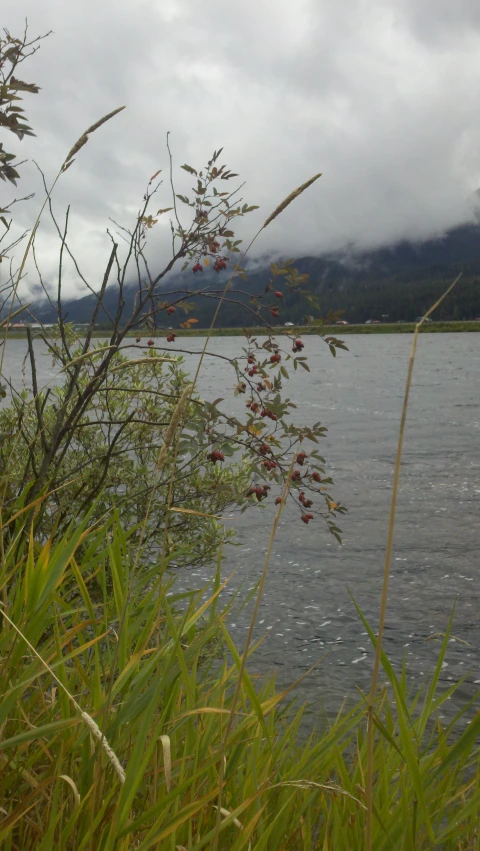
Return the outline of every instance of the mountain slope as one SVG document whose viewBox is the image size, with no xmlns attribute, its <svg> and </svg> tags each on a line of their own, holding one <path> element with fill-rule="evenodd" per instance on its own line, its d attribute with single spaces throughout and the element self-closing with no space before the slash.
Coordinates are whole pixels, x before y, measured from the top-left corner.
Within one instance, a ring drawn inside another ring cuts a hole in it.
<svg viewBox="0 0 480 851">
<path fill-rule="evenodd" d="M 321 258 L 303 257 L 294 262 L 300 273 L 309 273 L 308 289 L 317 297 L 323 316 L 330 310 L 343 310 L 349 322 L 363 322 L 386 314 L 393 320 L 413 320 L 430 306 L 456 275 L 462 272 L 462 281 L 436 313 L 438 319 L 471 319 L 480 315 L 480 225 L 471 224 L 453 229 L 441 237 L 416 244 L 405 242 L 389 247 L 361 253 L 350 250 Z M 196 290 L 207 285 L 217 289 L 222 288 L 227 278 L 226 272 L 217 277 L 206 273 L 193 277 L 189 270 L 168 282 L 166 289 Z M 312 310 L 302 297 L 296 294 L 285 293 L 279 321 L 300 321 Z M 226 302 L 222 306 L 218 324 L 226 327 L 254 324 L 254 316 L 239 305 Z M 66 320 L 81 323 L 88 321 L 95 302 L 94 296 L 90 295 L 65 304 Z M 268 266 L 250 271 L 248 282 L 236 281 L 233 288 L 250 293 L 262 293 L 269 278 Z M 198 326 L 209 325 L 215 306 L 214 299 L 196 297 Z M 55 313 L 47 303 L 37 305 L 35 312 L 43 322 L 55 321 Z M 111 315 L 116 309 L 117 287 L 113 285 L 106 290 L 105 305 Z M 137 287 L 131 286 L 125 290 L 125 316 L 131 311 Z M 167 316 L 159 322 L 165 326 L 178 324 L 179 310 L 174 320 Z M 228 298 L 246 302 L 249 298 L 232 292 Z M 97 317 L 99 322 L 108 324 L 107 315 Z"/>
</svg>

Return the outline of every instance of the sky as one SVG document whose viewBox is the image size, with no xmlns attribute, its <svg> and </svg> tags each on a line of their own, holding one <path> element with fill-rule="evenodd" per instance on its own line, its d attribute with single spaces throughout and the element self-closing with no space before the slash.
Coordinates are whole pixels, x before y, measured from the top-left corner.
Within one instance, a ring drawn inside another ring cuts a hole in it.
<svg viewBox="0 0 480 851">
<path fill-rule="evenodd" d="M 248 238 L 287 194 L 318 171 L 323 176 L 263 232 L 252 253 L 254 257 L 321 255 L 346 248 L 362 251 L 407 239 L 419 241 L 472 218 L 472 193 L 480 187 L 480 3 L 476 0 L 241 0 L 228 3 L 206 0 L 86 0 L 71 4 L 58 0 L 3 0 L 3 24 L 14 34 L 20 33 L 27 17 L 31 36 L 54 30 L 37 54 L 22 66 L 22 77 L 41 86 L 40 94 L 25 97 L 26 114 L 37 136 L 6 147 L 38 162 L 50 183 L 72 144 L 90 124 L 119 105 L 127 108 L 95 133 L 55 188 L 54 207 L 60 221 L 70 203 L 70 243 L 90 284 L 98 287 L 110 248 L 106 230 L 112 218 L 127 227 L 134 222 L 149 177 L 161 167 L 168 174 L 167 130 L 176 167 L 186 162 L 199 167 L 222 145 L 222 160 L 246 182 L 241 197 L 261 208 L 240 223 L 239 236 Z M 25 164 L 17 192 L 2 183 L 0 203 L 33 190 L 36 198 L 15 208 L 15 228 L 30 228 L 43 198 L 40 177 L 32 163 Z M 37 253 L 45 279 L 53 285 L 57 276 L 58 241 L 46 218 L 37 236 Z M 150 258 L 155 268 L 161 268 L 168 253 L 168 218 L 151 235 Z M 84 294 L 73 268 L 66 270 L 67 292 Z M 171 206 L 168 179 L 158 193 L 159 207 Z M 35 289 L 35 277 L 30 267 L 24 286 Z M 189 187 L 184 172 L 178 176 L 178 191 Z"/>
</svg>

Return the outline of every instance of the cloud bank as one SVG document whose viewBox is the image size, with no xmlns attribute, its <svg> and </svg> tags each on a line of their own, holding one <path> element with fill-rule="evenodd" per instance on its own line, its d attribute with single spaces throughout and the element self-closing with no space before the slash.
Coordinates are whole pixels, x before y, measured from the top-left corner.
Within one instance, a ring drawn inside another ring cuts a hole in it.
<svg viewBox="0 0 480 851">
<path fill-rule="evenodd" d="M 123 103 L 128 108 L 96 133 L 61 180 L 55 193 L 55 210 L 61 220 L 71 203 L 70 233 L 74 250 L 91 284 L 97 285 L 110 249 L 106 230 L 110 217 L 127 225 L 135 219 L 148 178 L 159 168 L 167 168 L 166 133 L 170 131 L 175 162 L 201 166 L 217 147 L 223 146 L 226 163 L 246 181 L 243 197 L 262 208 L 243 221 L 240 236 L 250 235 L 284 196 L 319 170 L 323 178 L 264 233 L 257 249 L 260 254 L 319 255 L 348 245 L 368 249 L 405 239 L 420 240 L 472 218 L 470 195 L 480 186 L 480 62 L 480 6 L 476 0 L 311 0 L 245 0 L 231 5 L 212 0 L 127 0 L 123 5 L 109 0 L 65 4 L 57 0 L 3 0 L 3 22 L 13 34 L 19 33 L 27 16 L 31 35 L 54 30 L 35 57 L 23 66 L 24 77 L 41 85 L 41 94 L 26 98 L 27 115 L 38 136 L 17 145 L 18 155 L 36 158 L 50 182 L 74 141 L 94 120 Z M 32 163 L 22 168 L 21 193 L 36 190 L 36 200 L 17 208 L 17 227 L 30 227 L 42 195 L 39 175 Z M 59 243 L 46 223 L 38 238 L 38 253 L 46 279 L 55 281 Z M 151 260 L 161 263 L 169 228 L 152 233 Z M 165 180 L 157 206 L 168 206 L 170 188 Z M 70 269 L 67 285 L 76 292 L 76 277 Z M 2 200 L 10 189 L 2 186 Z"/>
</svg>

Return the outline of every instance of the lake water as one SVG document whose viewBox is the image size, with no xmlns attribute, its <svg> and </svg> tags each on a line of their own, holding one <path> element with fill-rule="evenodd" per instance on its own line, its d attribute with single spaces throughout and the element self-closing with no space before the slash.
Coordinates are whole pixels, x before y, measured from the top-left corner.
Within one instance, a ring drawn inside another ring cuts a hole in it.
<svg viewBox="0 0 480 851">
<path fill-rule="evenodd" d="M 294 508 L 286 507 L 278 530 L 256 633 L 266 638 L 254 657 L 250 667 L 261 675 L 276 672 L 280 686 L 288 685 L 324 655 L 324 660 L 299 687 L 299 694 L 314 705 L 334 712 L 345 697 L 355 697 L 355 687 L 367 688 L 373 660 L 372 648 L 351 600 L 351 592 L 375 628 L 378 614 L 395 454 L 412 335 L 347 336 L 348 350 L 333 359 L 318 338 L 305 338 L 311 373 L 297 373 L 284 389 L 297 405 L 296 418 L 305 423 L 320 421 L 330 429 L 321 449 L 336 483 L 331 492 L 350 508 L 339 524 L 343 530 L 343 546 L 338 545 L 319 520 L 304 526 Z M 432 669 L 439 647 L 438 633 L 443 633 L 456 600 L 452 637 L 440 680 L 444 686 L 466 675 L 467 679 L 451 702 L 451 711 L 480 688 L 480 334 L 422 334 L 419 342 L 405 438 L 384 648 L 398 667 L 405 656 L 410 679 L 419 682 Z M 250 590 L 261 573 L 267 546 L 272 507 L 228 515 L 225 522 L 239 527 L 239 548 L 228 548 L 224 574 L 238 569 L 230 586 L 222 593 L 225 603 L 240 583 Z M 232 398 L 233 376 L 221 361 L 208 357 L 198 387 L 204 398 L 227 398 L 229 410 L 243 410 L 244 398 Z M 3 369 L 18 387 L 26 348 L 24 340 L 9 341 Z M 250 610 L 235 607 L 227 621 L 240 649 L 246 636 Z M 201 587 L 212 574 L 210 567 L 181 573 L 178 578 L 179 587 Z M 241 338 L 213 338 L 209 348 L 217 354 L 239 354 Z M 177 341 L 174 348 L 200 349 L 204 340 Z M 41 369 L 40 382 L 50 377 L 50 360 L 46 357 Z M 185 355 L 190 370 L 194 367 L 198 355 Z"/>
</svg>

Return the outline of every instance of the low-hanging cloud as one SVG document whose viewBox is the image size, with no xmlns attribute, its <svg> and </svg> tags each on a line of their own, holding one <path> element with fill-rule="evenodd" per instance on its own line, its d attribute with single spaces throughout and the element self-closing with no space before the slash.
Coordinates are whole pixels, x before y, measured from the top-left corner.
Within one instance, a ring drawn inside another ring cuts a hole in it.
<svg viewBox="0 0 480 851">
<path fill-rule="evenodd" d="M 26 16 L 32 36 L 50 29 L 55 32 L 21 71 L 43 88 L 39 95 L 26 97 L 27 115 L 38 136 L 17 145 L 19 155 L 37 159 L 50 182 L 74 141 L 95 120 L 123 103 L 128 108 L 94 134 L 55 189 L 55 209 L 62 220 L 68 203 L 72 208 L 69 230 L 77 258 L 92 285 L 98 284 L 109 250 L 107 229 L 110 217 L 125 225 L 133 222 L 148 179 L 158 168 L 169 168 L 165 140 L 169 130 L 175 161 L 201 165 L 222 145 L 226 162 L 247 181 L 242 197 L 261 208 L 241 223 L 241 235 L 251 234 L 284 196 L 319 170 L 324 176 L 261 235 L 259 254 L 318 255 L 338 250 L 347 244 L 361 250 L 409 239 L 418 241 L 471 218 L 471 194 L 480 186 L 480 63 L 480 6 L 471 0 L 336 0 L 266 0 L 227 4 L 214 0 L 130 0 L 122 5 L 109 0 L 64 4 L 57 0 L 5 0 L 3 22 L 14 35 L 21 31 Z M 17 227 L 30 227 L 41 199 L 41 178 L 32 163 L 22 167 L 21 193 L 36 189 L 36 200 L 17 208 Z M 38 254 L 46 280 L 55 281 L 59 244 L 51 227 L 45 224 L 38 237 Z M 152 257 L 157 264 L 167 246 L 168 227 L 152 232 Z M 159 206 L 169 206 L 168 179 L 158 192 Z M 69 270 L 70 292 L 76 289 L 75 273 Z"/>
</svg>

